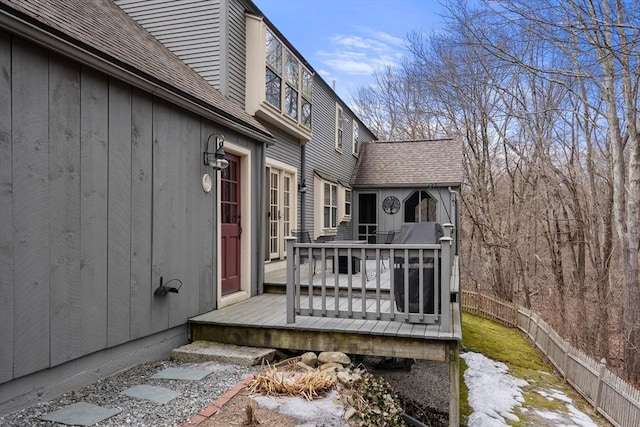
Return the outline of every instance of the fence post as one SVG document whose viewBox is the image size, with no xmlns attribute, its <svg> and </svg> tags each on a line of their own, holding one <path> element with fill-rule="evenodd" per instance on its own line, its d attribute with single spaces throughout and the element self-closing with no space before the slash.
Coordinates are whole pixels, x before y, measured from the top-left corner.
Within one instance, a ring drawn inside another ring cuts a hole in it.
<svg viewBox="0 0 640 427">
<path fill-rule="evenodd" d="M 294 278 L 295 264 L 296 257 L 294 251 L 294 243 L 297 239 L 294 237 L 285 237 L 287 252 L 287 257 L 286 266 L 287 270 L 286 277 L 286 318 L 287 323 L 295 323 L 295 282 Z"/>
<path fill-rule="evenodd" d="M 568 375 L 568 371 L 569 347 L 570 349 L 569 344 L 564 338 L 561 338 L 564 348 L 563 370 L 563 376 L 565 380 L 567 379 Z"/>
<path fill-rule="evenodd" d="M 602 358 L 598 366 L 598 381 L 596 390 L 596 394 L 594 397 L 594 402 L 593 406 L 595 411 L 598 412 L 598 407 L 599 407 L 602 396 L 603 385 L 604 379 L 604 375 L 606 371 L 606 359 Z"/>
</svg>

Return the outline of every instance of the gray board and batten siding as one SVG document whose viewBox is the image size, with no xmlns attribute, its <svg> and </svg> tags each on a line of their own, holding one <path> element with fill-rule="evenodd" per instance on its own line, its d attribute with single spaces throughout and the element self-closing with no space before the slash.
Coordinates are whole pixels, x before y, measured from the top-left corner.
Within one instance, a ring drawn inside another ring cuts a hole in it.
<svg viewBox="0 0 640 427">
<path fill-rule="evenodd" d="M 215 308 L 216 254 L 216 190 L 206 194 L 201 187 L 202 173 L 216 174 L 201 163 L 206 136 L 222 130 L 228 140 L 252 150 L 254 159 L 263 158 L 264 145 L 93 69 L 9 33 L 0 31 L 0 119 L 0 292 L 0 392 L 0 410 L 5 403 L 51 381 L 51 377 L 70 378 L 82 371 L 92 371 L 95 379 L 101 363 L 157 346 L 166 352 L 187 339 L 185 325 L 188 318 Z M 162 277 L 183 282 L 179 293 L 162 298 L 152 296 Z M 262 251 L 259 244 L 252 251 L 251 284 L 260 281 Z M 253 164 L 251 189 L 262 188 L 264 163 L 257 159 Z M 260 210 L 258 206 L 251 214 L 253 240 L 262 235 Z M 52 367 L 61 367 L 57 373 L 33 376 Z M 102 358 L 95 356 L 107 348 Z"/>
<path fill-rule="evenodd" d="M 0 91 L 11 107 L 2 114 L 3 155 L 2 196 L 2 283 L 15 298 L 3 298 L 3 317 L 12 328 L 2 328 L 3 357 L 1 381 L 5 381 L 184 323 L 187 317 L 213 306 L 213 274 L 211 258 L 194 266 L 190 259 L 199 254 L 212 254 L 214 193 L 206 194 L 200 189 L 200 139 L 205 127 L 195 115 L 188 114 L 112 78 L 2 32 L 2 39 L 2 68 L 11 71 L 10 77 L 1 81 Z M 162 274 L 166 279 L 179 278 L 185 285 L 174 298 L 154 299 L 152 294 Z M 202 248 L 188 249 L 204 232 L 210 235 Z M 209 288 L 201 308 L 199 287 Z M 190 203 L 199 205 L 203 209 L 186 209 Z"/>
</svg>

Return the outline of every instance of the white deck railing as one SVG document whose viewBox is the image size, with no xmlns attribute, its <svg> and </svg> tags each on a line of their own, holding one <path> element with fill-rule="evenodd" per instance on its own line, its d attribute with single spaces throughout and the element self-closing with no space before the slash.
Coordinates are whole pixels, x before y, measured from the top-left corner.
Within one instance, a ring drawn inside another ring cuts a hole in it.
<svg viewBox="0 0 640 427">
<path fill-rule="evenodd" d="M 287 240 L 287 323 L 294 323 L 296 315 L 331 317 L 350 319 L 391 320 L 428 324 L 439 324 L 441 331 L 450 330 L 450 303 L 451 293 L 454 289 L 453 260 L 449 230 L 445 228 L 445 237 L 440 238 L 440 244 L 369 244 L 359 241 L 336 241 L 324 243 L 298 243 L 294 237 Z M 299 265 L 309 262 L 309 267 L 304 275 Z"/>
</svg>

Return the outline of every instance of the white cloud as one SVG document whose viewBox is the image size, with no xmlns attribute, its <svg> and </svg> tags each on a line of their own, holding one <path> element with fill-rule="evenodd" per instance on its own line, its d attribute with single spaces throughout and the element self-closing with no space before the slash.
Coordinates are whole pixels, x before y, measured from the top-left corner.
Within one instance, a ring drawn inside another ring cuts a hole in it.
<svg viewBox="0 0 640 427">
<path fill-rule="evenodd" d="M 403 40 L 382 31 L 376 31 L 366 27 L 359 27 L 355 29 L 355 34 L 337 34 L 330 39 L 330 44 L 317 54 L 329 75 L 338 74 L 353 76 L 370 76 L 376 68 L 398 65 L 403 57 Z"/>
</svg>

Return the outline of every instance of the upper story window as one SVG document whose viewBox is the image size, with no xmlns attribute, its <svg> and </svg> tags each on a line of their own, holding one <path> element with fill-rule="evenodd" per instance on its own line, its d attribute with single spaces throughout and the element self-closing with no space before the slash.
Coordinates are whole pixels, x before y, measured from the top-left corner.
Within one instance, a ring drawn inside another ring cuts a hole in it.
<svg viewBox="0 0 640 427">
<path fill-rule="evenodd" d="M 344 116 L 343 109 L 338 105 L 336 105 L 336 126 L 335 143 L 335 147 L 336 151 L 342 152 L 343 144 L 343 136 Z"/>
<path fill-rule="evenodd" d="M 353 131 L 352 135 L 353 139 L 352 144 L 352 153 L 357 156 L 359 152 L 359 127 L 358 123 L 354 120 L 353 125 Z"/>
<path fill-rule="evenodd" d="M 246 112 L 268 122 L 294 137 L 302 144 L 312 140 L 312 97 L 314 76 L 301 57 L 297 56 L 293 48 L 289 48 L 286 40 L 278 36 L 276 31 L 268 27 L 263 17 L 247 13 L 245 17 L 246 28 L 245 65 L 245 80 L 244 107 Z"/>
<path fill-rule="evenodd" d="M 301 63 L 294 54 L 290 51 L 267 28 L 265 40 L 266 57 L 265 72 L 265 101 L 293 120 L 307 129 L 311 129 L 311 111 L 312 75 Z"/>
</svg>

